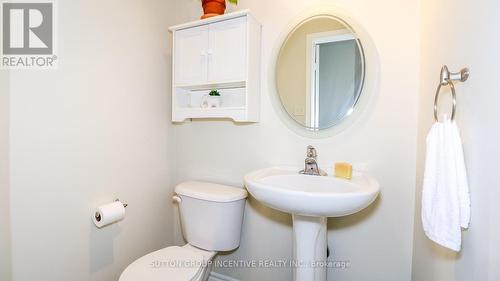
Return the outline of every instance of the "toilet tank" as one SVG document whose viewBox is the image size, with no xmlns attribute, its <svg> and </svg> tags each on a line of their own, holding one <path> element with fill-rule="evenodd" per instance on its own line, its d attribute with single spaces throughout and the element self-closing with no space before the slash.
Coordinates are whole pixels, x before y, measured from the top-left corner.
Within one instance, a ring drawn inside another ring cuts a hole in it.
<svg viewBox="0 0 500 281">
<path fill-rule="evenodd" d="M 188 243 L 196 247 L 211 251 L 230 251 L 237 248 L 240 243 L 241 232 L 244 210 L 247 194 L 245 189 L 217 184 L 204 182 L 191 181 L 182 183 L 175 187 L 175 191 L 180 199 L 179 206 L 182 226 L 184 235 Z"/>
</svg>

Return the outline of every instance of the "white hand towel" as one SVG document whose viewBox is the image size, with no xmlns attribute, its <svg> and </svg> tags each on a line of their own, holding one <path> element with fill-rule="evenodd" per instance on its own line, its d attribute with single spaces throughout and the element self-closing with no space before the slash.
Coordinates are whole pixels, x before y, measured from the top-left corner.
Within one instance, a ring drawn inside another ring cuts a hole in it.
<svg viewBox="0 0 500 281">
<path fill-rule="evenodd" d="M 431 129 L 427 137 L 427 146 L 422 199 L 422 221 L 424 230 L 429 239 L 445 247 L 458 252 L 461 248 L 461 228 L 468 228 L 470 220 L 470 203 L 468 183 L 461 140 L 459 130 L 455 122 L 448 120 L 444 122 L 436 122 Z"/>
</svg>

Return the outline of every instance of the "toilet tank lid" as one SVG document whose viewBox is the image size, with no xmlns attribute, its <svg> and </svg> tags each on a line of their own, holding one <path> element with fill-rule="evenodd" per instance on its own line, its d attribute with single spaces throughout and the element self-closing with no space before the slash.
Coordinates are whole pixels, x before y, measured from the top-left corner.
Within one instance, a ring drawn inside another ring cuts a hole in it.
<svg viewBox="0 0 500 281">
<path fill-rule="evenodd" d="M 217 184 L 213 183 L 194 181 L 189 181 L 181 183 L 176 186 L 175 191 L 178 195 L 181 195 L 203 200 L 215 202 L 231 202 L 243 199 L 247 197 L 247 191 L 241 188 Z"/>
</svg>

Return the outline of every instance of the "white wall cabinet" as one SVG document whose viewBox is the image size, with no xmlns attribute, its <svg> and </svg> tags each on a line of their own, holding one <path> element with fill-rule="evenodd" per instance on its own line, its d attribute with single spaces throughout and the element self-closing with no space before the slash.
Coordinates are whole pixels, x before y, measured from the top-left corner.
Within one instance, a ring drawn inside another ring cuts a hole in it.
<svg viewBox="0 0 500 281">
<path fill-rule="evenodd" d="M 179 25 L 170 28 L 174 35 L 173 62 L 172 121 L 179 122 L 192 118 L 230 118 L 237 122 L 259 122 L 260 95 L 261 27 L 248 11 L 242 11 L 212 18 Z M 203 103 L 211 89 L 217 89 L 221 94 L 219 107 L 206 107 Z"/>
</svg>

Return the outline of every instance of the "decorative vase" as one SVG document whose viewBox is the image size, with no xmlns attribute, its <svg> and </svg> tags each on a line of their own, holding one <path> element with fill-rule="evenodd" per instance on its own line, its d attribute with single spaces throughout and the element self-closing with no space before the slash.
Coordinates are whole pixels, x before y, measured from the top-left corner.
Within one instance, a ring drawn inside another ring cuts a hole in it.
<svg viewBox="0 0 500 281">
<path fill-rule="evenodd" d="M 204 11 L 204 15 L 200 19 L 205 19 L 211 17 L 224 14 L 226 7 L 226 1 L 224 0 L 202 0 L 202 6 Z"/>
<path fill-rule="evenodd" d="M 201 108 L 217 108 L 221 106 L 221 97 L 219 96 L 214 96 L 206 95 L 202 97 Z"/>
</svg>

